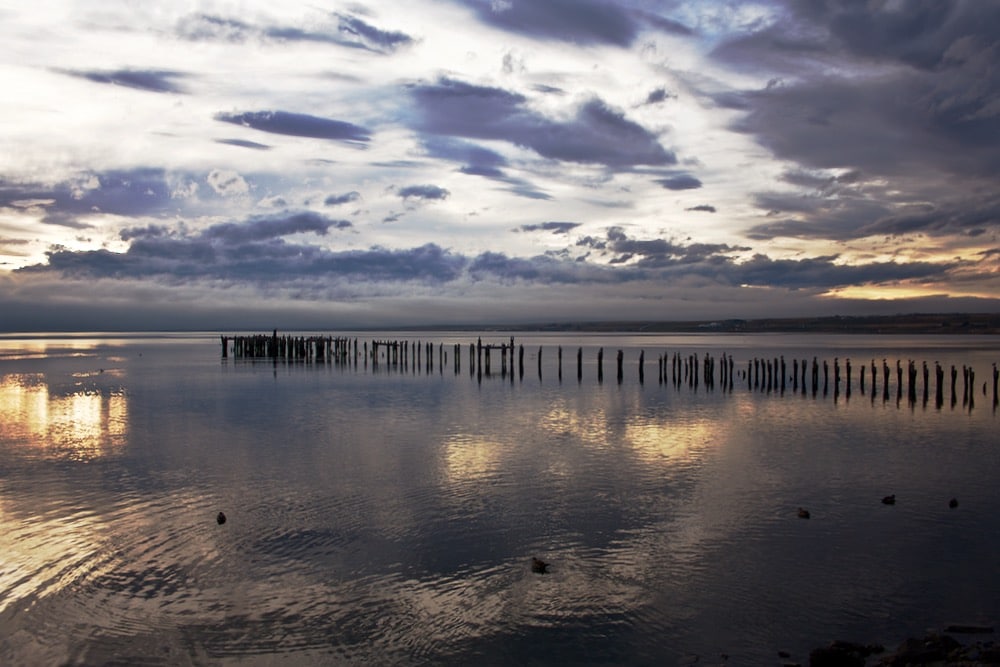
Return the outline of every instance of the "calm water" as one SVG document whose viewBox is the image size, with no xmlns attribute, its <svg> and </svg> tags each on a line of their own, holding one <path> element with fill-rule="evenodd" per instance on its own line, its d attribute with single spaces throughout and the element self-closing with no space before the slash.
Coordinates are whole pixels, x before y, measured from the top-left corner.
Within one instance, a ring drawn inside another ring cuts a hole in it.
<svg viewBox="0 0 1000 667">
<path fill-rule="evenodd" d="M 217 335 L 0 338 L 0 664 L 548 664 L 719 664 L 777 664 L 779 649 L 806 663 L 809 649 L 837 638 L 894 644 L 931 626 L 1000 621 L 1000 484 L 1000 422 L 992 393 L 992 364 L 1000 361 L 1000 340 L 979 337 L 739 336 L 518 336 L 526 348 L 524 377 L 501 376 L 498 352 L 489 378 L 469 374 L 468 335 L 426 334 L 419 340 L 445 344 L 446 365 L 415 369 L 221 360 Z M 753 390 L 739 374 L 732 389 L 658 382 L 657 356 L 731 353 L 738 375 L 753 357 L 806 359 L 831 363 L 828 393 L 794 390 Z M 934 363 L 976 370 L 972 404 L 946 389 L 943 405 L 924 400 L 921 374 L 916 402 L 896 392 L 895 360 Z M 892 365 L 890 397 L 859 390 L 859 367 L 875 359 Z M 833 358 L 853 360 L 852 392 L 833 393 Z M 615 380 L 616 350 L 625 352 L 624 380 Z M 604 383 L 597 382 L 596 349 L 604 347 Z M 531 572 L 532 556 L 551 563 L 547 575 Z M 583 379 L 576 379 L 576 348 L 584 347 Z M 645 350 L 645 383 L 637 380 L 638 351 Z M 457 374 L 450 345 L 464 344 Z M 563 345 L 563 375 L 558 379 L 557 346 Z M 809 508 L 812 519 L 797 519 L 798 506 Z M 891 492 L 899 499 L 894 507 L 879 502 Z"/>
</svg>

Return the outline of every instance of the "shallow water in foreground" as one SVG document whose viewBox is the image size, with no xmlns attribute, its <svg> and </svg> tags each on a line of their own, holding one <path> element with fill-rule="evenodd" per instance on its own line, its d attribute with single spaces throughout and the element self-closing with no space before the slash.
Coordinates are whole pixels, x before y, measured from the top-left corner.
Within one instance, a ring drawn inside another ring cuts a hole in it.
<svg viewBox="0 0 1000 667">
<path fill-rule="evenodd" d="M 755 336 L 518 336 L 527 351 L 524 377 L 492 376 L 472 376 L 464 352 L 455 373 L 450 345 L 476 340 L 467 335 L 425 334 L 420 340 L 443 342 L 449 362 L 432 370 L 222 359 L 216 335 L 0 338 L 0 663 L 269 664 L 375 663 L 380 664 L 678 664 L 718 662 L 724 652 L 732 664 L 777 664 L 780 649 L 805 663 L 809 649 L 837 637 L 893 645 L 904 637 L 953 622 L 994 624 L 1000 611 L 1000 577 L 994 557 L 1000 544 L 1000 422 L 992 395 L 992 364 L 1000 360 L 999 341 L 979 337 Z M 657 355 L 731 353 L 737 373 L 753 358 L 854 359 L 852 393 L 751 390 L 738 376 L 731 391 L 658 382 Z M 874 358 L 974 367 L 973 402 L 922 400 L 897 399 L 894 370 L 889 400 L 859 391 L 858 367 Z M 604 382 L 596 382 L 596 349 L 605 348 Z M 646 353 L 645 383 L 638 383 L 636 361 L 640 348 Z M 615 351 L 626 357 L 623 382 L 615 380 Z M 547 575 L 530 571 L 534 555 L 551 563 Z M 576 380 L 576 348 L 584 347 L 584 379 Z M 565 349 L 560 382 L 555 351 Z M 810 520 L 796 518 L 799 505 L 811 510 Z M 537 369 L 537 347 L 544 346 L 541 378 Z M 893 507 L 879 501 L 892 492 L 899 499 Z"/>
</svg>

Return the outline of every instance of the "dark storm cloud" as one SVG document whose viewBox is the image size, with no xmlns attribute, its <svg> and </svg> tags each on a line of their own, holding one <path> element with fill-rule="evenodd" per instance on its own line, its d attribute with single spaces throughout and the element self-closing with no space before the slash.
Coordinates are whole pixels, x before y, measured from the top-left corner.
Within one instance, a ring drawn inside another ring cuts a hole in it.
<svg viewBox="0 0 1000 667">
<path fill-rule="evenodd" d="M 98 83 L 110 84 L 149 92 L 168 93 L 181 93 L 185 91 L 172 80 L 184 77 L 184 73 L 168 70 L 153 70 L 121 69 L 108 71 L 96 70 L 58 70 L 63 73 Z"/>
<path fill-rule="evenodd" d="M 802 201 L 795 219 L 767 223 L 752 230 L 755 239 L 782 235 L 833 239 L 856 238 L 875 233 L 977 233 L 1000 228 L 992 195 L 1000 161 L 1000 45 L 995 26 L 1000 24 L 1000 2 L 949 2 L 862 3 L 843 0 L 787 2 L 787 12 L 776 24 L 721 46 L 713 55 L 730 65 L 793 75 L 786 81 L 776 78 L 765 89 L 716 97 L 720 104 L 748 112 L 735 128 L 751 134 L 779 158 L 798 162 L 805 170 L 784 180 L 828 199 L 847 199 L 846 203 Z M 850 171 L 824 184 L 814 181 L 810 170 L 845 169 Z M 787 202 L 773 207 L 774 213 L 796 209 Z M 932 201 L 934 205 L 914 209 L 913 202 Z M 864 185 L 882 180 L 882 187 Z"/>
<path fill-rule="evenodd" d="M 582 104 L 573 119 L 562 122 L 550 120 L 529 109 L 525 96 L 498 88 L 479 86 L 450 79 L 441 79 L 437 83 L 411 86 L 411 92 L 419 110 L 418 128 L 434 135 L 505 141 L 530 148 L 545 158 L 576 162 L 601 164 L 614 168 L 626 168 L 638 165 L 669 165 L 676 163 L 676 157 L 660 145 L 656 136 L 596 98 Z"/>
<path fill-rule="evenodd" d="M 711 205 L 698 205 L 696 206 L 688 208 L 684 210 L 690 211 L 703 212 L 713 213 L 717 212 L 716 207 Z"/>
<path fill-rule="evenodd" d="M 253 149 L 256 150 L 269 150 L 271 147 L 267 145 L 247 140 L 235 139 L 215 139 L 217 143 Z"/>
<path fill-rule="evenodd" d="M 320 235 L 326 235 L 328 228 L 344 229 L 353 226 L 349 221 L 331 219 L 313 212 L 300 212 L 273 216 L 255 216 L 242 223 L 220 223 L 207 228 L 202 233 L 200 237 L 211 240 L 218 240 L 229 244 L 277 238 L 292 234 L 310 232 Z"/>
<path fill-rule="evenodd" d="M 366 250 L 334 252 L 316 246 L 291 243 L 275 238 L 263 240 L 210 239 L 204 236 L 173 236 L 139 237 L 124 254 L 103 250 L 76 252 L 56 249 L 47 253 L 48 264 L 31 266 L 20 270 L 23 274 L 50 271 L 72 278 L 154 279 L 173 284 L 203 280 L 245 282 L 266 286 L 276 279 L 305 280 L 347 279 L 360 282 L 374 281 L 440 283 L 453 281 L 462 273 L 467 260 L 433 244 L 410 249 L 392 250 L 377 247 Z"/>
<path fill-rule="evenodd" d="M 525 224 L 520 226 L 519 230 L 524 232 L 543 231 L 550 232 L 554 234 L 567 234 L 574 229 L 580 226 L 580 223 L 570 222 L 547 221 L 537 224 Z"/>
<path fill-rule="evenodd" d="M 734 285 L 743 284 L 757 286 L 782 287 L 790 289 L 831 289 L 848 286 L 885 283 L 906 280 L 927 280 L 945 278 L 949 270 L 955 268 L 956 264 L 938 264 L 923 262 L 897 263 L 891 262 L 879 262 L 861 265 L 845 265 L 835 263 L 836 256 L 819 257 L 796 260 L 775 260 L 763 255 L 755 255 L 752 259 L 736 267 L 729 278 Z"/>
<path fill-rule="evenodd" d="M 242 42 L 252 39 L 263 41 L 321 43 L 381 53 L 387 53 L 412 43 L 413 38 L 402 32 L 381 29 L 355 16 L 340 14 L 330 15 L 337 19 L 337 24 L 326 29 L 312 27 L 308 29 L 289 25 L 254 25 L 237 19 L 205 14 L 195 14 L 184 17 L 176 27 L 178 36 L 193 41 L 209 41 Z"/>
<path fill-rule="evenodd" d="M 439 200 L 445 200 L 450 194 L 449 190 L 433 185 L 415 185 L 404 187 L 399 189 L 398 194 L 401 198 L 408 199 Z"/>
<path fill-rule="evenodd" d="M 546 40 L 552 39 L 580 44 L 611 44 L 619 46 L 629 46 L 638 34 L 638 26 L 634 17 L 624 8 L 615 3 L 596 0 L 532 0 L 528 2 L 517 0 L 459 0 L 464 4 L 474 9 L 483 22 L 500 29 Z"/>
<path fill-rule="evenodd" d="M 733 254 L 748 250 L 723 244 L 682 244 L 663 239 L 635 239 L 618 226 L 608 230 L 605 239 L 583 238 L 576 245 L 593 249 L 607 259 L 603 265 L 583 258 L 572 260 L 566 251 L 528 258 L 510 257 L 502 253 L 485 252 L 473 257 L 459 255 L 432 243 L 415 248 L 396 250 L 374 247 L 366 250 L 334 251 L 314 245 L 287 241 L 286 236 L 306 232 L 324 234 L 330 228 L 349 228 L 350 222 L 332 220 L 311 212 L 267 216 L 257 216 L 240 223 L 221 223 L 196 233 L 155 224 L 128 230 L 121 237 L 131 243 L 127 251 L 119 253 L 106 250 L 78 251 L 56 248 L 47 253 L 47 263 L 18 269 L 17 274 L 53 273 L 79 279 L 151 280 L 171 285 L 208 281 L 227 283 L 247 282 L 266 290 L 279 280 L 292 281 L 301 288 L 300 299 L 315 298 L 334 281 L 343 280 L 352 284 L 416 282 L 441 286 L 467 278 L 479 283 L 521 281 L 543 285 L 599 284 L 614 285 L 651 281 L 665 285 L 693 279 L 704 285 L 777 287 L 818 292 L 843 286 L 906 280 L 942 280 L 952 269 L 973 267 L 973 263 L 877 263 L 849 266 L 838 263 L 836 256 L 794 260 L 775 260 L 761 254 L 741 263 Z"/>
<path fill-rule="evenodd" d="M 700 243 L 685 245 L 659 238 L 642 240 L 629 237 L 622 227 L 614 226 L 608 229 L 605 238 L 585 237 L 578 240 L 576 245 L 600 251 L 602 255 L 613 255 L 611 262 L 622 263 L 638 258 L 635 264 L 635 268 L 659 268 L 708 262 L 714 264 L 730 262 L 729 253 L 749 250 L 749 248 L 730 246 L 726 244 L 704 244 Z"/>
<path fill-rule="evenodd" d="M 336 206 L 357 201 L 361 198 L 361 194 L 356 191 L 349 192 L 337 195 L 330 195 L 324 200 L 324 204 L 328 206 Z"/>
<path fill-rule="evenodd" d="M 695 177 L 687 174 L 683 174 L 661 179 L 656 179 L 656 182 L 666 189 L 673 190 L 680 190 L 697 189 L 702 187 L 702 182 Z"/>
<path fill-rule="evenodd" d="M 292 136 L 351 142 L 370 142 L 370 133 L 367 129 L 348 122 L 286 111 L 250 111 L 237 113 L 218 113 L 214 115 L 215 120 L 240 125 L 265 132 Z"/>
</svg>

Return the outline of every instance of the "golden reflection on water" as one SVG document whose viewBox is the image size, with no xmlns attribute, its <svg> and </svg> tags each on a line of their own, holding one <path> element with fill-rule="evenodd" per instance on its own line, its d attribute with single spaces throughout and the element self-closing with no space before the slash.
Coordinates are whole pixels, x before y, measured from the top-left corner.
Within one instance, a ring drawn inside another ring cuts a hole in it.
<svg viewBox="0 0 1000 667">
<path fill-rule="evenodd" d="M 45 457 L 66 458 L 85 461 L 111 455 L 121 450 L 126 445 L 128 428 L 128 400 L 123 390 L 106 392 L 78 383 L 73 392 L 65 395 L 53 394 L 41 375 L 9 375 L 0 377 L 0 441 L 32 449 L 35 454 Z"/>
<path fill-rule="evenodd" d="M 445 473 L 451 482 L 466 481 L 488 477 L 499 468 L 501 447 L 498 443 L 464 434 L 456 434 L 445 441 L 444 454 Z"/>
<path fill-rule="evenodd" d="M 727 428 L 721 419 L 698 419 L 672 422 L 644 420 L 628 423 L 625 428 L 623 440 L 631 448 L 638 458 L 649 464 L 658 464 L 675 465 L 696 463 L 704 458 L 705 452 L 728 439 Z"/>
<path fill-rule="evenodd" d="M 572 410 L 563 405 L 554 405 L 540 418 L 540 427 L 554 437 L 567 438 L 591 447 L 602 448 L 612 446 L 628 448 L 644 463 L 674 465 L 697 462 L 714 443 L 724 442 L 728 435 L 729 427 L 726 421 L 718 418 L 693 415 L 662 417 L 642 414 L 640 409 L 633 410 L 621 426 L 614 426 L 606 409 L 597 406 L 587 411 Z"/>
</svg>

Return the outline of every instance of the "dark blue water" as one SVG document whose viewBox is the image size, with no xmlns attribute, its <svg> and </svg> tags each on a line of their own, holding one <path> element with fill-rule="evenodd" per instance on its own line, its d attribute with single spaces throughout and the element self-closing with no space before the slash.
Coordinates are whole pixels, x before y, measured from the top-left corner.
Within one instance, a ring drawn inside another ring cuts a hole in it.
<svg viewBox="0 0 1000 667">
<path fill-rule="evenodd" d="M 6 664 L 330 664 L 547 664 L 719 664 L 774 664 L 780 649 L 805 663 L 809 649 L 837 638 L 887 643 L 953 622 L 994 623 L 1000 610 L 1000 576 L 994 564 L 1000 541 L 1000 442 L 991 366 L 1000 359 L 997 340 L 976 337 L 722 336 L 517 336 L 525 348 L 525 371 L 501 375 L 497 351 L 488 377 L 470 373 L 467 335 L 423 334 L 437 346 L 432 369 L 353 361 L 349 364 L 222 360 L 217 335 L 0 339 L 0 661 Z M 743 375 L 752 360 L 781 356 L 829 362 L 829 384 L 817 390 L 750 387 Z M 659 380 L 659 356 L 733 355 L 733 388 Z M 896 387 L 895 360 L 942 365 L 959 369 L 958 396 L 924 400 L 921 374 L 914 400 Z M 892 367 L 889 397 L 860 388 L 859 367 L 875 359 Z M 834 392 L 832 363 L 853 362 L 852 384 Z M 971 400 L 963 393 L 962 365 L 976 370 Z M 531 572 L 533 556 L 551 564 L 546 575 Z M 604 348 L 604 380 L 597 382 L 596 354 Z M 576 380 L 576 350 L 583 347 L 583 378 Z M 645 382 L 638 382 L 639 350 L 645 351 Z M 614 358 L 623 350 L 623 380 L 618 383 Z M 464 346 L 456 373 L 452 342 Z M 562 380 L 558 373 L 557 347 L 563 346 Z"/>
</svg>

